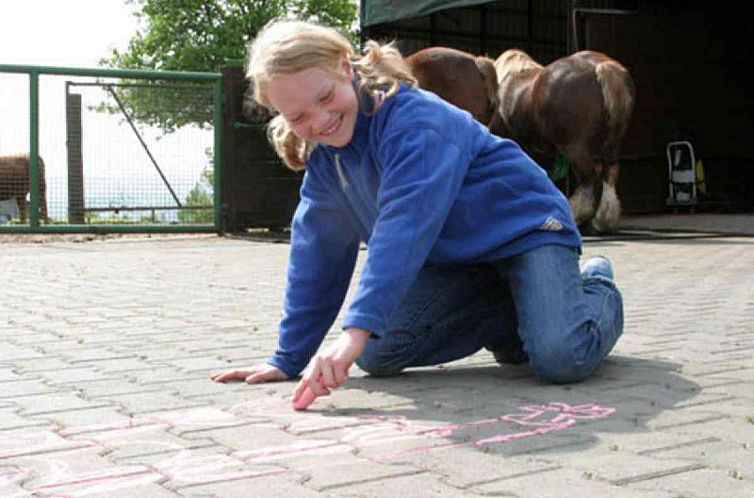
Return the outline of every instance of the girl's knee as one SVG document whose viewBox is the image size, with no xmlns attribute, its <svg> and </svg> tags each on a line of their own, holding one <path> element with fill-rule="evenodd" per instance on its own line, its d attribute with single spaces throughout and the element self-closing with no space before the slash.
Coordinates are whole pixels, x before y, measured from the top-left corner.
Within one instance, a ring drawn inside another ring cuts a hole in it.
<svg viewBox="0 0 754 498">
<path fill-rule="evenodd" d="M 570 361 L 564 358 L 555 358 L 554 361 L 532 361 L 531 365 L 534 375 L 541 380 L 552 383 L 569 383 L 582 381 L 590 376 L 597 367 L 581 362 Z"/>
<path fill-rule="evenodd" d="M 404 370 L 402 366 L 395 364 L 395 361 L 388 358 L 381 358 L 375 355 L 366 355 L 364 354 L 356 360 L 357 366 L 372 376 L 392 376 L 400 374 Z"/>
<path fill-rule="evenodd" d="M 355 363 L 363 370 L 373 376 L 388 376 L 397 375 L 415 359 L 417 348 L 417 339 L 415 331 L 398 329 L 386 332 L 379 338 L 371 338 L 360 356 Z"/>
</svg>

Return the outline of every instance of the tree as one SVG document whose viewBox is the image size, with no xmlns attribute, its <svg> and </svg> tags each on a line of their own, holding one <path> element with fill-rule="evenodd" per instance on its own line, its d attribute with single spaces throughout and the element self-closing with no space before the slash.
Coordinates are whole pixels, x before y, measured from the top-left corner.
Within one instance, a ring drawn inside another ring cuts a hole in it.
<svg viewBox="0 0 754 498">
<path fill-rule="evenodd" d="M 336 28 L 355 42 L 358 38 L 356 30 L 358 9 L 357 0 L 125 0 L 136 6 L 135 15 L 141 22 L 141 28 L 130 41 L 126 51 L 113 50 L 109 57 L 100 61 L 103 66 L 131 69 L 216 72 L 230 61 L 239 61 L 244 58 L 246 45 L 269 20 L 284 17 L 314 20 Z M 133 119 L 141 123 L 159 127 L 168 132 L 188 123 L 209 127 L 212 121 L 212 91 L 197 89 L 195 84 L 171 82 L 160 90 L 139 86 L 115 87 L 115 92 Z M 102 105 L 102 110 L 118 113 L 118 106 Z"/>
<path fill-rule="evenodd" d="M 194 187 L 189 193 L 185 201 L 186 207 L 194 207 L 209 208 L 211 209 L 193 210 L 180 210 L 178 214 L 178 221 L 183 224 L 212 223 L 214 214 L 211 208 L 214 204 L 213 199 L 213 179 L 214 177 L 212 169 L 209 167 L 202 171 L 200 179 Z"/>
</svg>

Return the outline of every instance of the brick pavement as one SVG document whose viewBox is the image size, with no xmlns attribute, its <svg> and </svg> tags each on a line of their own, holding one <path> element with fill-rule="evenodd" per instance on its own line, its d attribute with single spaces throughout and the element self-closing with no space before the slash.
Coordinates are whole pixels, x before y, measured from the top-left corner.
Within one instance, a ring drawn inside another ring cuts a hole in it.
<svg viewBox="0 0 754 498">
<path fill-rule="evenodd" d="M 604 254 L 613 259 L 626 304 L 626 331 L 611 357 L 592 379 L 573 385 L 547 385 L 533 379 L 526 366 L 497 366 L 486 351 L 442 367 L 417 369 L 392 379 L 372 379 L 355 369 L 348 385 L 304 412 L 292 412 L 287 401 L 293 382 L 253 386 L 210 383 L 209 372 L 263 360 L 275 345 L 288 245 L 208 236 L 0 245 L 0 496 L 190 497 L 283 496 L 310 497 L 459 496 L 696 498 L 754 496 L 754 263 L 754 239 L 672 236 L 661 239 L 587 239 L 585 255 Z"/>
</svg>

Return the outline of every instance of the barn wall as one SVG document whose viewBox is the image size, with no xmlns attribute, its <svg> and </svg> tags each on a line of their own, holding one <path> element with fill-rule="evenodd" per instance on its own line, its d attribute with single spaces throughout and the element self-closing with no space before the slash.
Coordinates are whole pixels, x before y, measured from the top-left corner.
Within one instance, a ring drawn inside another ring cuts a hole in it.
<svg viewBox="0 0 754 498">
<path fill-rule="evenodd" d="M 628 212 L 651 212 L 665 209 L 668 175 L 665 148 L 668 142 L 680 139 L 689 140 L 704 163 L 708 192 L 702 200 L 712 207 L 752 210 L 754 206 L 749 186 L 754 180 L 754 150 L 749 139 L 754 131 L 754 94 L 749 83 L 739 74 L 749 59 L 754 44 L 747 35 L 754 26 L 751 20 L 735 12 L 688 7 L 680 8 L 673 6 L 660 9 L 656 7 L 651 11 L 607 19 L 599 15 L 587 16 L 583 21 L 585 47 L 608 52 L 626 65 L 637 83 L 637 100 L 632 123 L 624 140 L 623 151 L 626 156 L 621 178 L 624 204 Z"/>
<path fill-rule="evenodd" d="M 285 167 L 268 141 L 264 122 L 249 121 L 242 113 L 243 93 L 247 87 L 242 69 L 238 67 L 227 67 L 222 70 L 226 100 L 224 109 L 222 165 L 221 172 L 224 205 L 223 210 L 223 230 L 230 232 L 242 231 L 248 228 L 280 228 L 288 226 L 298 201 L 302 174 L 293 172 Z"/>
<path fill-rule="evenodd" d="M 468 8 L 453 9 L 418 18 L 368 27 L 363 36 L 383 41 L 394 40 L 405 55 L 427 46 L 444 45 L 495 58 L 507 48 L 523 48 L 541 63 L 546 63 L 579 49 L 601 50 L 622 62 L 634 76 L 637 89 L 636 109 L 622 148 L 621 196 L 626 214 L 666 211 L 668 175 L 665 148 L 668 142 L 681 138 L 690 140 L 703 160 L 707 175 L 710 205 L 738 210 L 754 210 L 754 197 L 747 192 L 754 181 L 754 149 L 749 138 L 754 134 L 754 93 L 742 73 L 754 49 L 751 35 L 754 23 L 748 15 L 701 1 L 658 1 L 652 2 L 609 0 L 505 0 Z"/>
</svg>

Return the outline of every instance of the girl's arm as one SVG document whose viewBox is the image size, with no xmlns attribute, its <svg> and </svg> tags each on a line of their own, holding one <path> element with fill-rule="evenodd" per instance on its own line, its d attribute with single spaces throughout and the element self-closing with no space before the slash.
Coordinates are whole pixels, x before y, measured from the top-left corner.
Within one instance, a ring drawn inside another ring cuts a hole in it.
<svg viewBox="0 0 754 498">
<path fill-rule="evenodd" d="M 359 286 L 345 318 L 344 325 L 369 330 L 379 335 L 392 311 L 403 297 L 425 263 L 443 228 L 463 182 L 471 160 L 462 145 L 463 137 L 452 138 L 426 124 L 383 136 L 380 144 L 379 153 L 383 169 L 379 194 L 379 215 L 370 238 L 368 256 L 362 269 Z M 475 216 L 485 215 L 476 212 Z"/>
<path fill-rule="evenodd" d="M 337 203 L 314 169 L 310 167 L 305 175 L 301 193 L 301 199 L 293 218 L 290 253 L 284 302 L 284 316 L 280 324 L 278 348 L 267 362 L 294 379 L 304 368 L 317 350 L 338 314 L 350 282 L 358 253 L 359 239 L 348 216 Z"/>
</svg>

